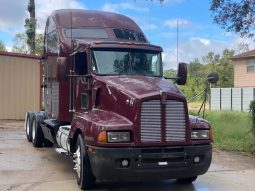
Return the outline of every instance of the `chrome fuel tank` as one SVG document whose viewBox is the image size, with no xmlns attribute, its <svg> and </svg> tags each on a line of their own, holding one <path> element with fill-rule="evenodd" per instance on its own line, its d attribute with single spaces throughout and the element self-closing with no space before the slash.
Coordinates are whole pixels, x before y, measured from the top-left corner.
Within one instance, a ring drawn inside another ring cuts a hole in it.
<svg viewBox="0 0 255 191">
<path fill-rule="evenodd" d="M 62 148 L 67 151 L 70 151 L 70 145 L 68 137 L 69 136 L 69 132 L 71 128 L 71 126 L 69 125 L 65 126 L 61 126 L 59 127 L 59 131 L 57 132 L 56 141 L 57 139 L 57 144 Z"/>
</svg>

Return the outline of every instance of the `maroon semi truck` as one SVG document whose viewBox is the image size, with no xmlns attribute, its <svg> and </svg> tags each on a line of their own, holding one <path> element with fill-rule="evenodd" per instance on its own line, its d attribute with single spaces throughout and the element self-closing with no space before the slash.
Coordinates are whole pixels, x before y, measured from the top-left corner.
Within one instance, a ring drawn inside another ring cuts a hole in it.
<svg viewBox="0 0 255 191">
<path fill-rule="evenodd" d="M 45 30 L 44 53 L 42 60 L 43 70 L 43 82 L 42 80 L 44 110 L 37 112 L 27 112 L 25 126 L 28 141 L 32 141 L 34 147 L 48 147 L 55 146 L 58 152 L 69 156 L 73 159 L 79 188 L 92 188 L 96 180 L 129 181 L 135 181 L 173 179 L 183 183 L 190 183 L 196 180 L 197 176 L 205 173 L 210 166 L 212 155 L 212 128 L 206 120 L 193 116 L 189 116 L 186 98 L 176 85 L 185 85 L 187 76 L 187 69 L 184 63 L 179 64 L 177 78 L 170 80 L 163 77 L 162 54 L 161 47 L 150 44 L 141 30 L 134 21 L 127 17 L 119 14 L 95 11 L 75 10 L 56 10 L 48 17 Z"/>
</svg>

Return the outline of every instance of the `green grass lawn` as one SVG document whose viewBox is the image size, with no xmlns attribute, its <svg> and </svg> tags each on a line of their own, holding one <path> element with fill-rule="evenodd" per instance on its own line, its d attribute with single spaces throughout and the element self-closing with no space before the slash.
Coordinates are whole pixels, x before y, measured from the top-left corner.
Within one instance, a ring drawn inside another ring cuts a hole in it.
<svg viewBox="0 0 255 191">
<path fill-rule="evenodd" d="M 225 111 L 207 111 L 205 115 L 205 118 L 212 124 L 214 135 L 214 146 L 218 147 L 219 148 L 228 150 L 233 151 L 250 152 L 254 152 L 252 145 L 253 140 L 252 133 L 251 128 L 252 130 L 252 121 L 250 115 L 250 113 L 243 112 Z"/>
</svg>

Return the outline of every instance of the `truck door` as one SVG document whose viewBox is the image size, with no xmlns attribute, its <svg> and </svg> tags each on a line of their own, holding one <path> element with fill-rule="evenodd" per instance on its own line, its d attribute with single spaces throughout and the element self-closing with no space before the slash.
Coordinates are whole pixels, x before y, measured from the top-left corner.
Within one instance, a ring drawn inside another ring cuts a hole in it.
<svg viewBox="0 0 255 191">
<path fill-rule="evenodd" d="M 75 75 L 78 75 L 75 80 L 75 91 L 74 95 L 75 103 L 75 111 L 87 111 L 90 109 L 91 103 L 91 90 L 89 80 L 87 77 L 83 77 L 88 74 L 88 62 L 87 53 L 85 52 L 79 52 L 74 55 L 75 64 Z"/>
</svg>

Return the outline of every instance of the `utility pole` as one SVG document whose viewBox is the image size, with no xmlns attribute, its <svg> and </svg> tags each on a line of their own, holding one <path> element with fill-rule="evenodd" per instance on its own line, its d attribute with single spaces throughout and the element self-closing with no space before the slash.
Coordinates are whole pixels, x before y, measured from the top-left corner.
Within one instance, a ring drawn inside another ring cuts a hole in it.
<svg viewBox="0 0 255 191">
<path fill-rule="evenodd" d="M 33 55 L 35 51 L 35 39 L 36 27 L 35 10 L 35 1 L 33 0 L 29 0 L 28 6 L 27 9 L 30 15 L 30 18 L 28 18 L 25 20 L 25 24 L 27 37 L 27 43 L 30 49 L 30 51 Z"/>
</svg>

